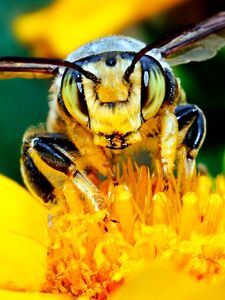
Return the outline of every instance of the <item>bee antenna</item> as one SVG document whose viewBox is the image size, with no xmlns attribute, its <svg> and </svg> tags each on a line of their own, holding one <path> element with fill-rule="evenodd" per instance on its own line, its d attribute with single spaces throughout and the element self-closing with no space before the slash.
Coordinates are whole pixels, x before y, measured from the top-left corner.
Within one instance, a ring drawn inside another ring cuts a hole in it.
<svg viewBox="0 0 225 300">
<path fill-rule="evenodd" d="M 69 61 L 63 60 L 59 60 L 60 64 L 61 65 L 57 64 L 60 66 L 62 66 L 70 69 L 75 70 L 79 72 L 87 78 L 91 80 L 95 83 L 96 83 L 96 84 L 100 82 L 100 79 L 95 75 L 89 71 L 88 71 L 84 69 L 80 66 L 76 64 Z"/>
<path fill-rule="evenodd" d="M 127 81 L 129 81 L 129 78 L 130 76 L 133 72 L 136 64 L 146 53 L 155 48 L 158 48 L 160 46 L 159 42 L 154 42 L 149 44 L 143 48 L 138 52 L 137 52 L 132 60 L 131 64 L 129 65 L 124 74 L 124 79 Z"/>
<path fill-rule="evenodd" d="M 63 67 L 71 69 L 79 72 L 87 78 L 91 80 L 95 83 L 99 83 L 100 79 L 95 75 L 89 71 L 85 70 L 80 66 L 72 62 L 65 60 L 58 59 L 40 58 L 32 58 L 10 57 L 1 57 L 0 60 L 0 64 L 3 63 L 1 67 L 1 71 L 14 71 L 18 68 L 24 72 L 34 72 L 32 73 L 38 72 L 42 73 L 44 68 L 46 68 L 46 73 L 53 74 L 57 74 L 58 72 L 58 67 Z M 19 64 L 18 66 L 14 66 L 13 63 Z"/>
<path fill-rule="evenodd" d="M 55 65 L 55 66 L 68 68 L 79 72 L 87 78 L 91 80 L 95 83 L 97 83 L 101 80 L 98 78 L 92 73 L 86 70 L 85 70 L 80 66 L 76 64 L 66 60 L 57 59 L 39 58 L 32 58 L 32 59 L 34 63 L 34 59 L 35 60 L 40 63 L 45 63 Z"/>
</svg>

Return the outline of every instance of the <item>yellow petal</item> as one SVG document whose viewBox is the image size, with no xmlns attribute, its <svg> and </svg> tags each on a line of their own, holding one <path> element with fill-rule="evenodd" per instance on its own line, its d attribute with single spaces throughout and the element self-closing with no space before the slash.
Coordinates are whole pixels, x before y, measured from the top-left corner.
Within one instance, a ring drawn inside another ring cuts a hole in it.
<svg viewBox="0 0 225 300">
<path fill-rule="evenodd" d="M 199 282 L 196 282 L 186 275 L 179 273 L 172 268 L 172 266 L 165 264 L 157 264 L 153 265 L 146 266 L 146 268 L 139 273 L 131 276 L 132 278 L 125 279 L 123 287 L 110 297 L 111 300 L 138 299 L 145 300 L 149 299 L 166 300 L 176 300 L 180 299 L 185 300 L 204 299 L 206 298 L 197 298 L 198 293 L 202 292 L 206 286 Z M 218 298 L 214 297 L 214 299 L 223 299 L 219 297 Z"/>
<path fill-rule="evenodd" d="M 0 290 L 0 299 L 9 300 L 72 300 L 75 298 L 72 296 L 60 294 L 57 294 L 37 293 L 16 292 L 15 292 L 3 290 Z M 88 300 L 88 298 L 84 297 L 80 297 L 76 299 L 79 300 Z"/>
<path fill-rule="evenodd" d="M 36 240 L 41 243 L 45 245 L 47 244 L 47 219 L 48 211 L 45 206 L 41 204 L 38 200 L 34 198 L 23 188 L 18 184 L 12 180 L 0 174 L 0 201 L 1 205 L 0 214 L 0 228 L 5 227 L 9 230 L 22 234 Z"/>
<path fill-rule="evenodd" d="M 194 298 L 193 296 L 193 300 L 197 300 L 202 299 L 206 300 L 219 299 L 225 299 L 225 282 L 224 279 L 221 283 L 207 288 L 208 289 L 205 289 Z"/>
<path fill-rule="evenodd" d="M 0 176 L 0 204 L 1 202 L 0 216 L 0 287 L 5 289 L 24 290 L 39 291 L 45 279 L 45 275 L 47 267 L 46 265 L 48 237 L 47 232 L 47 210 L 23 188 L 13 181 L 1 175 Z"/>
<path fill-rule="evenodd" d="M 19 17 L 14 24 L 14 30 L 19 39 L 23 42 L 34 47 L 36 54 L 40 56 L 53 56 L 64 57 L 81 45 L 89 41 L 105 35 L 117 33 L 127 26 L 137 21 L 150 16 L 173 5 L 185 1 L 183 0 L 160 0 L 156 1 L 140 0 L 117 0 L 111 1 L 98 0 L 94 1 L 88 0 L 85 1 L 81 0 L 57 0 L 47 7 L 36 12 Z"/>
</svg>

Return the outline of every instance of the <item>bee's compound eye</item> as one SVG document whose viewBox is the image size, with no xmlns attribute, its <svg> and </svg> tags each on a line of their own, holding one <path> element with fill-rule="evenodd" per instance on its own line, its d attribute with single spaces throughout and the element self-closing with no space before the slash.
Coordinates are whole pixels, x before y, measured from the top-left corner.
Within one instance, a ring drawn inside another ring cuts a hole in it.
<svg viewBox="0 0 225 300">
<path fill-rule="evenodd" d="M 88 115 L 88 110 L 83 91 L 82 81 L 81 74 L 78 72 L 73 71 L 73 73 L 69 70 L 64 73 L 63 77 L 62 82 L 61 92 L 64 103 L 66 107 L 69 112 L 79 123 L 87 125 L 89 120 Z"/>
<path fill-rule="evenodd" d="M 141 99 L 142 115 L 145 120 L 155 116 L 160 108 L 162 104 L 165 97 L 166 91 L 166 83 L 162 67 L 160 65 L 155 59 L 149 56 L 145 56 L 141 59 L 142 73 L 142 90 Z"/>
</svg>

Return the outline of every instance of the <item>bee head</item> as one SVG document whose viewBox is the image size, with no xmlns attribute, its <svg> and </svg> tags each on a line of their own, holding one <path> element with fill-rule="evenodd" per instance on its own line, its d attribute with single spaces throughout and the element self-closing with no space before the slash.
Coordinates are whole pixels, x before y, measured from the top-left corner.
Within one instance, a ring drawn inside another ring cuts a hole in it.
<svg viewBox="0 0 225 300">
<path fill-rule="evenodd" d="M 92 132 L 95 144 L 114 149 L 122 149 L 141 140 L 141 136 L 139 130 L 144 122 L 150 118 L 155 116 L 162 105 L 166 92 L 166 83 L 163 69 L 160 64 L 155 58 L 145 55 L 133 66 L 132 71 L 130 69 L 135 53 L 129 52 L 109 52 L 96 55 L 94 55 L 75 62 L 86 71 L 94 75 L 95 81 L 74 70 L 67 69 L 63 75 L 61 91 L 62 97 L 65 105 L 70 114 L 80 123 L 87 127 Z"/>
</svg>

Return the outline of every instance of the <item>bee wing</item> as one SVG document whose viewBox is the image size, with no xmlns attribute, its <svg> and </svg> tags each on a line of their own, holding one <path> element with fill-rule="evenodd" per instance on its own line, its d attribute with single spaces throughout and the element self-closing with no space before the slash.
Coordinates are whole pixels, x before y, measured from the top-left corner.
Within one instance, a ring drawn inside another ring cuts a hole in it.
<svg viewBox="0 0 225 300">
<path fill-rule="evenodd" d="M 59 60 L 55 60 L 42 58 L 31 58 L 9 57 L 3 57 L 1 58 L 0 59 L 0 79 L 6 79 L 18 77 L 25 78 L 46 78 L 51 77 L 57 74 L 58 72 L 58 63 L 63 61 Z"/>
<path fill-rule="evenodd" d="M 222 12 L 198 24 L 191 29 L 174 38 L 158 49 L 161 53 L 163 58 L 171 65 L 177 65 L 187 63 L 191 61 L 201 61 L 206 60 L 214 56 L 225 44 L 225 12 Z"/>
</svg>

